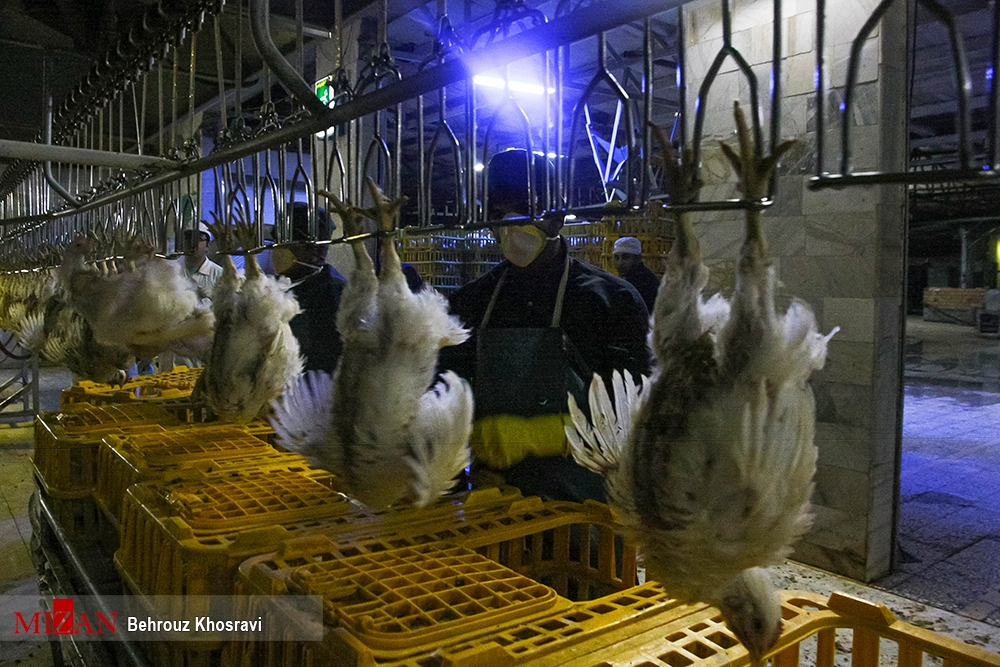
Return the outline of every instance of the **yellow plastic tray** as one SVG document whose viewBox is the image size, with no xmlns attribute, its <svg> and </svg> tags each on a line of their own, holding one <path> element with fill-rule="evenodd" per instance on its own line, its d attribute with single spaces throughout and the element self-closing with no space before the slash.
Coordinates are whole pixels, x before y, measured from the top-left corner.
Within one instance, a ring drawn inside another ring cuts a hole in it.
<svg viewBox="0 0 1000 667">
<path fill-rule="evenodd" d="M 125 495 L 121 515 L 121 546 L 115 555 L 115 561 L 124 578 L 133 590 L 144 595 L 177 595 L 190 594 L 224 595 L 232 593 L 234 576 L 239 563 L 251 556 L 274 550 L 281 542 L 297 535 L 322 529 L 347 512 L 349 504 L 346 497 L 330 488 L 330 474 L 324 470 L 286 466 L 240 469 L 212 473 L 196 469 L 179 471 L 176 479 L 132 485 Z"/>
</svg>

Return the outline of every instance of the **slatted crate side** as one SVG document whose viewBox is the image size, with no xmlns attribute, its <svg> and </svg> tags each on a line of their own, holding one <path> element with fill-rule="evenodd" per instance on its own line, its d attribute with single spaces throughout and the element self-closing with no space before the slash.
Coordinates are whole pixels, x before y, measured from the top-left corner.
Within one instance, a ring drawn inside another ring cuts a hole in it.
<svg viewBox="0 0 1000 667">
<path fill-rule="evenodd" d="M 602 266 L 603 243 L 609 230 L 605 221 L 591 221 L 586 222 L 566 224 L 560 231 L 566 242 L 569 255 L 573 258 L 598 267 Z"/>
<path fill-rule="evenodd" d="M 188 437 L 199 438 L 199 447 L 193 452 L 181 443 L 183 451 L 173 457 L 171 450 L 162 446 L 165 437 L 161 436 L 154 438 L 110 436 L 105 438 L 99 447 L 97 483 L 93 491 L 95 500 L 110 520 L 117 525 L 120 519 L 122 501 L 128 487 L 139 482 L 157 480 L 180 473 L 183 469 L 196 470 L 206 474 L 242 469 L 282 466 L 305 471 L 312 468 L 304 457 L 295 454 L 280 452 L 262 440 L 247 433 L 245 438 L 218 439 L 219 431 L 224 435 L 236 427 L 215 428 L 194 426 L 183 430 L 189 431 Z M 145 445 L 160 441 L 156 454 L 150 458 L 144 455 Z"/>
<path fill-rule="evenodd" d="M 232 592 L 234 575 L 240 562 L 253 555 L 272 551 L 284 540 L 296 535 L 328 528 L 348 512 L 348 500 L 322 482 L 330 477 L 326 471 L 312 469 L 304 472 L 276 465 L 268 469 L 239 469 L 216 474 L 190 469 L 176 479 L 136 484 L 129 488 L 124 498 L 121 513 L 121 546 L 115 556 L 117 567 L 135 589 L 145 595 L 228 594 Z"/>
<path fill-rule="evenodd" d="M 770 658 L 774 667 L 798 667 L 801 663 L 831 666 L 877 667 L 880 663 L 909 667 L 939 663 L 972 667 L 1000 667 L 1000 655 L 898 620 L 885 606 L 840 593 L 834 593 L 828 598 L 802 591 L 781 591 L 784 630 Z M 623 635 L 618 643 L 561 663 L 562 667 L 614 667 L 639 664 L 651 667 L 745 667 L 751 664 L 750 656 L 728 629 L 716 608 L 700 605 L 694 613 L 651 630 Z"/>
<path fill-rule="evenodd" d="M 139 421 L 125 422 L 107 422 L 95 425 L 85 420 L 85 428 L 73 428 L 73 421 L 60 420 L 60 417 L 77 416 L 64 413 L 44 413 L 35 417 L 34 438 L 33 463 L 36 475 L 43 489 L 52 497 L 68 499 L 89 496 L 97 483 L 98 471 L 98 452 L 102 438 L 109 434 L 125 435 L 130 432 L 142 431 L 152 433 L 164 430 L 159 424 Z"/>
<path fill-rule="evenodd" d="M 616 530 L 610 521 L 610 511 L 600 504 L 542 503 L 534 498 L 515 505 L 519 511 L 485 512 L 459 525 L 439 525 L 432 549 L 452 544 L 479 554 L 486 562 L 495 563 L 549 589 L 562 586 L 560 598 L 568 606 L 483 627 L 470 623 L 456 628 L 454 634 L 421 653 L 377 644 L 341 622 L 330 623 L 323 647 L 297 646 L 294 642 L 282 647 L 277 658 L 273 647 L 245 642 L 231 649 L 227 664 L 274 658 L 273 664 L 292 664 L 306 654 L 323 664 L 364 665 L 425 665 L 431 654 L 460 656 L 471 664 L 523 664 L 523 655 L 530 651 L 533 660 L 552 651 L 570 650 L 622 625 L 660 614 L 676 614 L 685 608 L 654 584 L 635 586 L 635 553 L 615 541 Z M 347 534 L 316 536 L 297 544 L 291 541 L 283 545 L 283 552 L 250 559 L 240 567 L 240 594 L 307 592 L 298 573 L 334 567 L 343 560 Z M 373 559 L 393 552 L 369 551 Z M 590 547 L 590 532 L 594 532 L 595 546 Z"/>
</svg>

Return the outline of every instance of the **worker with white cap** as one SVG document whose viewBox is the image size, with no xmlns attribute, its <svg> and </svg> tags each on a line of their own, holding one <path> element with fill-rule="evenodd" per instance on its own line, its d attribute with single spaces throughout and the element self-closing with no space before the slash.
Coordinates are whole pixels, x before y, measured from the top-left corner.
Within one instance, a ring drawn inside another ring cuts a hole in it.
<svg viewBox="0 0 1000 667">
<path fill-rule="evenodd" d="M 214 239 L 206 223 L 201 221 L 197 231 L 190 229 L 184 230 L 182 250 L 190 250 L 190 253 L 183 256 L 183 266 L 186 274 L 196 287 L 199 297 L 205 305 L 209 305 L 216 285 L 223 273 L 222 267 L 208 258 L 208 245 Z M 176 366 L 197 367 L 202 366 L 202 360 L 183 357 L 166 350 L 158 356 L 159 371 L 165 372 Z"/>
<path fill-rule="evenodd" d="M 208 258 L 208 245 L 213 239 L 208 227 L 205 222 L 200 222 L 198 230 L 185 230 L 183 235 L 185 243 L 184 248 L 191 248 L 191 253 L 184 256 L 184 265 L 187 275 L 197 286 L 200 298 L 211 298 L 216 284 L 222 276 L 223 270 L 221 266 Z"/>
<path fill-rule="evenodd" d="M 652 312 L 660 281 L 642 262 L 642 245 L 639 239 L 630 236 L 620 238 L 615 242 L 613 250 L 613 262 L 618 275 L 636 288 L 646 305 L 648 312 Z"/>
</svg>

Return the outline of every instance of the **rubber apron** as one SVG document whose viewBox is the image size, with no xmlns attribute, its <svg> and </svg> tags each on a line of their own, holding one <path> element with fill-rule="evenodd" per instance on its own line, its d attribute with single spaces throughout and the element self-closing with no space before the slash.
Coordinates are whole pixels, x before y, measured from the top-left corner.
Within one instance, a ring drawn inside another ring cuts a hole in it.
<svg viewBox="0 0 1000 667">
<path fill-rule="evenodd" d="M 570 264 L 568 255 L 560 281 L 551 323 L 549 327 L 493 328 L 488 326 L 497 298 L 505 282 L 506 272 L 499 278 L 477 333 L 476 364 L 474 388 L 476 426 L 471 443 L 476 458 L 496 468 L 505 469 L 529 455 L 546 456 L 567 454 L 568 448 L 562 428 L 562 415 L 568 413 L 567 392 L 572 392 L 579 405 L 586 411 L 586 386 L 581 378 L 591 376 L 577 350 L 561 328 L 560 323 Z"/>
</svg>

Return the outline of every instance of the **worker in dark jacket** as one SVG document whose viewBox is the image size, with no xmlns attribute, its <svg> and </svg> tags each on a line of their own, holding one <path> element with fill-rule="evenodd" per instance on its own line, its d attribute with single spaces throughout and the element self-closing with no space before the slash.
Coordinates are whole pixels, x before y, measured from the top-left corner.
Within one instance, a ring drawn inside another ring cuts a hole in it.
<svg viewBox="0 0 1000 667">
<path fill-rule="evenodd" d="M 313 239 L 308 230 L 308 207 L 304 202 L 292 203 L 292 239 L 303 243 L 271 250 L 271 260 L 276 271 L 292 281 L 292 290 L 302 311 L 291 320 L 290 327 L 300 346 L 304 362 L 304 370 L 321 370 L 332 373 L 340 356 L 342 344 L 336 321 L 340 301 L 346 282 L 342 275 L 326 261 L 328 245 L 311 243 L 315 240 L 330 240 L 334 228 L 325 209 L 316 208 L 317 237 Z"/>
<path fill-rule="evenodd" d="M 473 383 L 477 419 L 470 442 L 474 458 L 472 483 L 491 476 L 518 487 L 524 494 L 571 501 L 604 498 L 602 478 L 575 464 L 569 455 L 562 419 L 567 412 L 567 392 L 572 392 L 578 403 L 586 407 L 586 392 L 595 371 L 610 381 L 612 369 L 628 369 L 636 377 L 649 371 L 649 357 L 645 342 L 649 316 L 639 294 L 627 283 L 599 269 L 569 257 L 560 219 L 493 228 L 506 259 L 484 276 L 458 290 L 450 299 L 451 310 L 473 333 L 464 345 L 441 350 L 441 367 L 454 370 Z M 495 154 L 488 167 L 489 219 L 528 215 L 526 151 L 516 150 Z M 545 179 L 536 179 L 538 193 Z"/>
<path fill-rule="evenodd" d="M 634 237 L 622 237 L 615 242 L 613 250 L 613 260 L 615 268 L 619 276 L 634 286 L 641 296 L 649 312 L 652 312 L 660 281 L 652 271 L 645 266 L 642 260 L 642 246 L 640 240 Z"/>
</svg>

